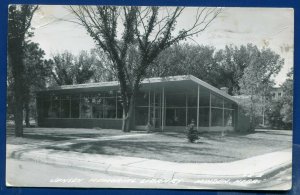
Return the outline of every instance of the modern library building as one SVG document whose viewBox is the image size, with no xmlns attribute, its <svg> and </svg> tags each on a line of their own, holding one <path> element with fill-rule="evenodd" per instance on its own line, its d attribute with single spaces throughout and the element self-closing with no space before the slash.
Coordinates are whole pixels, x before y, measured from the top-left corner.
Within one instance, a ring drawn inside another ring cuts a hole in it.
<svg viewBox="0 0 300 195">
<path fill-rule="evenodd" d="M 193 122 L 199 131 L 231 131 L 235 130 L 239 131 L 240 128 L 246 128 L 247 122 L 246 117 L 240 114 L 238 101 L 223 90 L 218 89 L 199 79 L 191 75 L 185 75 L 181 76 L 161 77 L 144 79 L 141 84 L 140 90 L 135 102 L 133 116 L 133 124 L 132 129 L 141 130 L 146 130 L 147 126 L 151 125 L 152 129 L 156 131 L 184 131 L 186 126 Z M 37 92 L 37 100 L 38 126 L 45 127 L 98 128 L 121 129 L 122 125 L 122 118 L 123 114 L 119 83 L 115 81 L 109 82 L 93 83 L 73 85 L 67 85 L 50 88 Z"/>
</svg>

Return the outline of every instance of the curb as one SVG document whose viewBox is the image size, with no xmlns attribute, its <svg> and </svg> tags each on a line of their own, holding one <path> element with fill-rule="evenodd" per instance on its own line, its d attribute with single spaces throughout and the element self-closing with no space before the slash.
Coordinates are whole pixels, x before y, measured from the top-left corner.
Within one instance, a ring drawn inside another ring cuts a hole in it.
<svg viewBox="0 0 300 195">
<path fill-rule="evenodd" d="M 195 180 L 208 179 L 214 179 L 218 180 L 229 179 L 233 181 L 238 180 L 260 180 L 269 178 L 288 168 L 292 166 L 292 162 L 287 162 L 263 171 L 262 172 L 254 173 L 251 175 L 213 175 L 195 174 L 187 173 L 172 171 L 166 171 L 154 169 L 149 168 L 149 169 L 142 168 L 123 165 L 117 165 L 105 163 L 90 161 L 83 159 L 68 157 L 65 158 L 60 155 L 53 154 L 49 154 L 37 151 L 33 152 L 13 151 L 9 156 L 9 158 L 21 160 L 29 160 L 48 164 L 52 164 L 84 169 L 92 171 L 97 171 L 107 173 L 116 174 L 122 176 L 131 176 L 145 178 L 151 178 L 169 180 L 177 179 L 178 180 L 183 180 L 186 182 L 194 182 Z"/>
</svg>

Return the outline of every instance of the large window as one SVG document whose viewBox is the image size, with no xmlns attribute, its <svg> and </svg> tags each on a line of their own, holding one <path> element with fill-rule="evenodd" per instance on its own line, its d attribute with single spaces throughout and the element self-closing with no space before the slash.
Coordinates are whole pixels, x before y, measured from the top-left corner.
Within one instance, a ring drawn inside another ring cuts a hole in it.
<svg viewBox="0 0 300 195">
<path fill-rule="evenodd" d="M 186 124 L 186 108 L 168 108 L 167 106 L 166 111 L 166 125 L 169 126 L 185 126 Z"/>
<path fill-rule="evenodd" d="M 104 110 L 103 106 L 104 98 L 100 96 L 97 96 L 93 98 L 92 103 L 92 114 L 93 118 L 103 118 L 103 110 Z"/>
<path fill-rule="evenodd" d="M 223 109 L 217 108 L 211 108 L 211 126 L 223 126 Z"/>
<path fill-rule="evenodd" d="M 234 111 L 232 110 L 226 110 L 225 108 L 224 113 L 224 126 L 231 126 L 235 125 L 233 123 L 234 116 L 233 118 L 234 114 Z"/>
<path fill-rule="evenodd" d="M 61 112 L 61 118 L 69 118 L 70 116 L 70 96 L 62 96 L 61 99 L 61 110 L 60 108 Z"/>
<path fill-rule="evenodd" d="M 209 107 L 202 107 L 200 108 L 199 109 L 199 126 L 202 127 L 208 127 L 209 125 Z"/>
<path fill-rule="evenodd" d="M 42 105 L 43 105 L 43 117 L 47 118 L 50 117 L 51 107 L 51 99 L 47 100 L 45 100 Z"/>
<path fill-rule="evenodd" d="M 49 115 L 50 118 L 59 118 L 60 116 L 60 100 L 59 96 L 53 96 L 52 101 L 52 105 L 51 103 L 52 108 Z"/>
<path fill-rule="evenodd" d="M 122 114 L 123 112 L 122 108 L 121 97 L 117 93 L 113 91 L 103 92 L 88 94 L 89 93 L 82 94 L 72 95 L 50 95 L 50 98 L 46 99 L 47 98 L 41 98 L 42 103 L 43 107 L 42 109 L 43 113 L 42 112 L 43 117 L 48 118 L 122 118 Z"/>
<path fill-rule="evenodd" d="M 72 97 L 71 102 L 71 118 L 79 118 L 80 114 L 80 101 L 79 97 Z"/>
<path fill-rule="evenodd" d="M 105 98 L 105 100 L 103 106 L 104 113 L 103 118 L 116 118 L 116 98 L 112 97 L 113 98 Z"/>
<path fill-rule="evenodd" d="M 135 121 L 136 125 L 147 125 L 148 121 L 148 107 L 137 107 L 135 111 Z"/>
<path fill-rule="evenodd" d="M 80 117 L 83 118 L 92 118 L 92 98 L 87 96 L 85 96 L 81 98 L 81 111 L 80 115 L 81 113 Z"/>
</svg>

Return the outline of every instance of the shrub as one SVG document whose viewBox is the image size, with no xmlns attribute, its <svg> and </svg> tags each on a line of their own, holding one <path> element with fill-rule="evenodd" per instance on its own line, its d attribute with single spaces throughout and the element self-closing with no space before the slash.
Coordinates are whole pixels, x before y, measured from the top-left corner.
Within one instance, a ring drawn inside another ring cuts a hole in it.
<svg viewBox="0 0 300 195">
<path fill-rule="evenodd" d="M 195 124 L 194 126 L 194 121 L 192 121 L 190 125 L 187 126 L 187 137 L 189 142 L 194 143 L 198 138 L 199 140 L 198 135 L 198 131 L 195 129 L 194 128 Z"/>
</svg>

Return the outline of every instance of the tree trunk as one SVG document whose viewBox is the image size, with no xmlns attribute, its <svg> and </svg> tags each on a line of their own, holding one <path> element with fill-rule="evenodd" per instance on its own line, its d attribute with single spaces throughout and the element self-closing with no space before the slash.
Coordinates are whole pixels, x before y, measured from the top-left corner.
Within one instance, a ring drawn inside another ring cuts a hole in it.
<svg viewBox="0 0 300 195">
<path fill-rule="evenodd" d="M 15 124 L 15 136 L 18 137 L 23 137 L 23 103 L 22 98 L 23 97 L 16 95 L 15 100 L 14 118 Z M 20 92 L 17 92 L 19 90 L 14 91 L 16 92 L 15 94 L 20 94 Z M 21 91 L 22 93 L 22 90 Z"/>
<path fill-rule="evenodd" d="M 123 113 L 122 130 L 124 132 L 130 132 L 130 131 L 132 127 L 132 122 L 133 122 L 132 118 L 134 107 L 134 98 L 132 95 L 130 99 L 130 104 L 128 105 L 129 109 L 128 107 L 128 111 L 126 114 L 126 110 L 123 106 Z"/>
<path fill-rule="evenodd" d="M 29 102 L 26 101 L 25 104 L 25 108 L 24 106 L 25 112 L 25 123 L 26 127 L 30 127 L 30 113 Z"/>
<path fill-rule="evenodd" d="M 24 72 L 23 57 L 22 45 L 22 41 L 18 40 L 14 42 L 12 40 L 12 42 L 9 48 L 10 52 L 9 53 L 9 62 L 11 67 L 12 65 L 12 72 L 14 80 L 14 85 L 13 89 L 14 99 L 13 97 L 14 103 L 13 101 L 14 107 L 14 111 L 15 131 L 15 136 L 18 137 L 22 137 L 23 135 L 23 83 L 23 76 Z"/>
</svg>

